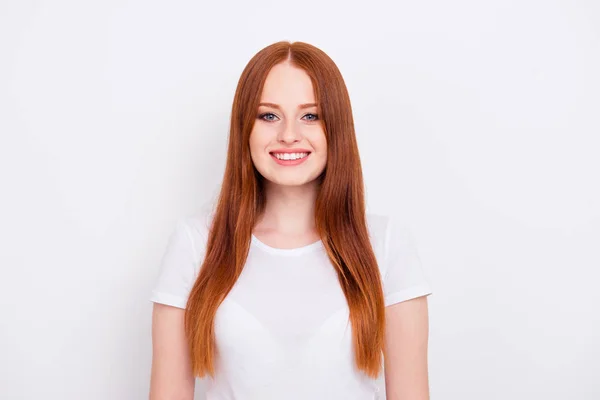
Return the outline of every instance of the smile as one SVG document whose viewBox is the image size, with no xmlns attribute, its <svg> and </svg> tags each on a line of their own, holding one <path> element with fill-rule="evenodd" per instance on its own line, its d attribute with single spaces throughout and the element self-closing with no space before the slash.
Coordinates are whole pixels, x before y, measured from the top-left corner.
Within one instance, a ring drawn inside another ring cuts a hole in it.
<svg viewBox="0 0 600 400">
<path fill-rule="evenodd" d="M 280 165 L 290 166 L 292 165 L 296 165 L 300 164 L 306 160 L 310 154 L 309 152 L 302 152 L 300 153 L 270 153 L 271 157 Z"/>
<path fill-rule="evenodd" d="M 300 159 L 306 157 L 310 153 L 304 152 L 302 153 L 273 153 L 273 155 L 277 158 L 281 160 L 295 160 Z"/>
</svg>

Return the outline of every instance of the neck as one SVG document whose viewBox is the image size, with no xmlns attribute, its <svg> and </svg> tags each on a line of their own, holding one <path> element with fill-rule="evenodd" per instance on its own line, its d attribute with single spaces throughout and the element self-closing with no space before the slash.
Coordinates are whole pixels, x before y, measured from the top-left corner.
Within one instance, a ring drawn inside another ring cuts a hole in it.
<svg viewBox="0 0 600 400">
<path fill-rule="evenodd" d="M 318 185 L 316 181 L 310 182 L 301 186 L 286 186 L 275 184 L 267 181 L 265 186 L 266 196 L 266 205 L 264 213 L 259 217 L 255 229 L 261 231 L 273 231 L 285 234 L 303 234 L 315 231 L 315 223 L 314 219 L 315 203 L 318 191 Z"/>
</svg>

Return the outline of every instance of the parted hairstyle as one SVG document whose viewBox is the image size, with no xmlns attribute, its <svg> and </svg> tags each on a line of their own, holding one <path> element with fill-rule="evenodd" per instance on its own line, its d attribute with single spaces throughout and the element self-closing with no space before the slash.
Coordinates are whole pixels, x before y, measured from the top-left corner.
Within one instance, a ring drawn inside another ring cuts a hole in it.
<svg viewBox="0 0 600 400">
<path fill-rule="evenodd" d="M 363 177 L 349 95 L 341 73 L 330 57 L 318 48 L 307 43 L 282 41 L 267 46 L 254 55 L 241 74 L 233 100 L 225 171 L 209 231 L 204 258 L 198 275 L 188 297 L 185 315 L 185 332 L 189 348 L 194 376 L 215 375 L 215 345 L 214 324 L 217 309 L 239 277 L 248 255 L 252 233 L 257 219 L 265 209 L 264 179 L 253 165 L 250 154 L 249 137 L 256 119 L 263 86 L 269 72 L 273 66 L 287 60 L 307 73 L 312 81 L 319 117 L 325 132 L 327 144 L 327 164 L 318 179 L 319 186 L 314 215 L 316 227 L 332 265 L 336 268 L 340 284 L 348 304 L 353 338 L 354 359 L 357 367 L 369 376 L 376 377 L 381 370 L 384 345 L 385 310 L 381 278 L 367 228 Z"/>
</svg>

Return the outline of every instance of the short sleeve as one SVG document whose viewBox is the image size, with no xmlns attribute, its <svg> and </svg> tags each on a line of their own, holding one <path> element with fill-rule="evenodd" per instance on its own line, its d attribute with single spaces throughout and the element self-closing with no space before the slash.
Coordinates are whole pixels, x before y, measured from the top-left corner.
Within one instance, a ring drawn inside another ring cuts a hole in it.
<svg viewBox="0 0 600 400">
<path fill-rule="evenodd" d="M 397 217 L 393 216 L 388 218 L 384 243 L 383 274 L 383 285 L 385 302 L 385 306 L 387 306 L 422 296 L 428 295 L 432 293 L 431 286 L 423 269 L 414 240 L 407 226 Z"/>
<path fill-rule="evenodd" d="M 160 264 L 159 272 L 154 285 L 150 299 L 150 301 L 185 309 L 188 297 L 197 275 L 199 261 L 196 250 L 194 246 L 193 233 L 190 223 L 186 218 L 182 218 L 176 222 L 175 227 L 170 236 Z"/>
</svg>

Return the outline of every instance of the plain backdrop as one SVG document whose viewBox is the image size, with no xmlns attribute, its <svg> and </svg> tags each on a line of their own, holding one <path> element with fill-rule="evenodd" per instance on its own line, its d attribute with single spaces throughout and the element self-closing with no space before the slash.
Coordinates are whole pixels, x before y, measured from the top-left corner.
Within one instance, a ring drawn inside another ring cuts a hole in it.
<svg viewBox="0 0 600 400">
<path fill-rule="evenodd" d="M 351 97 L 370 211 L 400 215 L 409 221 L 435 294 L 430 297 L 430 380 L 432 400 L 600 399 L 600 118 L 600 4 L 596 1 L 499 1 L 234 1 L 2 1 L 0 5 L 0 399 L 125 400 L 148 398 L 151 355 L 151 303 L 148 299 L 168 237 L 177 218 L 193 213 L 216 194 L 223 174 L 231 104 L 238 78 L 249 59 L 263 47 L 280 40 L 304 41 L 318 46 L 332 57 L 344 76 Z"/>
</svg>

